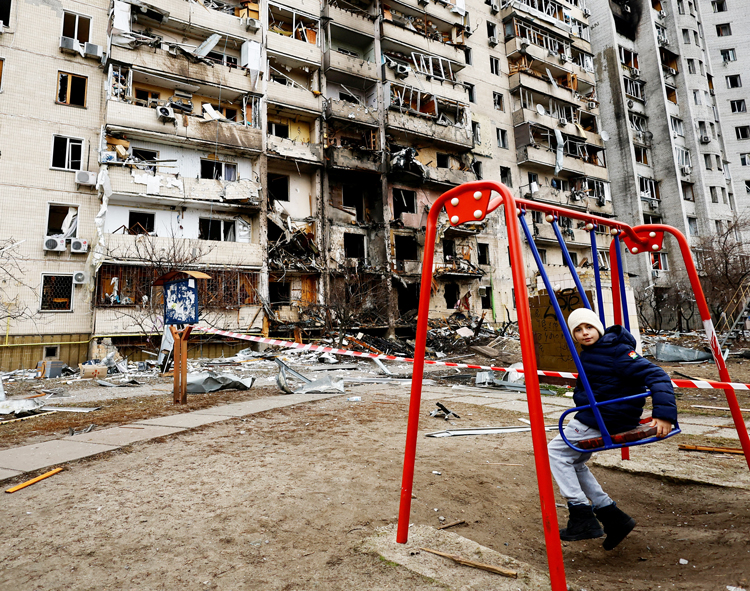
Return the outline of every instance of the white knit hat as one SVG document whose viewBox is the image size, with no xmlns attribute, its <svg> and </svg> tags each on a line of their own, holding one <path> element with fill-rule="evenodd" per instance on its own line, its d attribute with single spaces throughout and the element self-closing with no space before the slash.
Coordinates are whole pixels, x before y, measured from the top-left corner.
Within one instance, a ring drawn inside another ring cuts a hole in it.
<svg viewBox="0 0 750 591">
<path fill-rule="evenodd" d="M 573 311 L 568 318 L 568 326 L 572 334 L 579 325 L 585 323 L 592 326 L 603 336 L 605 331 L 604 327 L 597 314 L 588 308 L 580 308 Z"/>
</svg>

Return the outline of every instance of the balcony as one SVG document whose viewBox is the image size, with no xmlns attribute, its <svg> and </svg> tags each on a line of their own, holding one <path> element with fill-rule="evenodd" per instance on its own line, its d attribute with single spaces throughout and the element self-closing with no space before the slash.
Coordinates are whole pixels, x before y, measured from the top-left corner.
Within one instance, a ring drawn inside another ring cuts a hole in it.
<svg viewBox="0 0 750 591">
<path fill-rule="evenodd" d="M 169 13 L 167 25 L 170 29 L 185 30 L 185 28 L 204 30 L 212 33 L 216 32 L 241 39 L 249 39 L 253 37 L 253 28 L 248 29 L 247 24 L 235 15 L 221 12 L 216 10 L 208 10 L 199 4 L 180 0 L 159 0 L 150 4 Z M 260 40 L 260 32 L 257 39 Z"/>
<path fill-rule="evenodd" d="M 358 123 L 370 126 L 378 126 L 378 113 L 377 108 L 370 108 L 364 107 L 358 104 L 354 104 L 347 101 L 330 99 L 326 103 L 326 119 L 335 118 Z"/>
<path fill-rule="evenodd" d="M 154 109 L 117 101 L 111 100 L 107 101 L 105 121 L 108 129 L 128 133 L 132 136 L 178 144 L 193 143 L 214 149 L 217 145 L 224 149 L 238 149 L 258 152 L 262 151 L 262 134 L 261 130 L 239 124 L 219 121 L 203 122 L 203 118 L 177 114 L 174 122 L 163 122 L 159 120 Z"/>
<path fill-rule="evenodd" d="M 189 253 L 194 251 L 207 253 L 200 257 L 200 265 L 218 265 L 234 267 L 261 267 L 263 260 L 263 254 L 260 244 L 254 243 L 220 242 L 194 239 L 152 236 L 147 239 L 154 243 L 148 247 L 149 251 L 160 252 L 162 248 L 166 252 L 179 251 Z M 134 261 L 138 260 L 136 253 L 144 250 L 136 248 L 136 240 L 142 239 L 142 235 L 116 234 L 107 234 L 105 240 L 105 258 L 110 260 L 123 261 L 129 260 Z"/>
<path fill-rule="evenodd" d="M 453 82 L 448 80 L 442 81 L 437 78 L 430 79 L 426 76 L 422 74 L 418 74 L 411 68 L 406 77 L 401 76 L 397 76 L 393 69 L 387 66 L 383 68 L 386 81 L 400 85 L 405 85 L 418 88 L 425 93 L 450 100 L 462 103 L 468 103 L 468 93 L 464 85 L 459 82 Z"/>
<path fill-rule="evenodd" d="M 517 72 L 509 77 L 509 84 L 511 92 L 519 87 L 523 87 L 567 102 L 572 102 L 574 98 L 574 92 L 572 87 L 567 87 L 563 85 L 556 79 L 557 86 L 553 85 L 547 76 L 541 77 L 541 74 L 533 75 L 526 72 Z"/>
<path fill-rule="evenodd" d="M 269 81 L 267 91 L 267 99 L 269 103 L 284 106 L 288 106 L 319 114 L 322 110 L 322 98 L 318 93 L 317 97 L 311 90 L 290 85 L 287 85 Z"/>
<path fill-rule="evenodd" d="M 431 166 L 425 166 L 426 174 L 424 178 L 424 183 L 431 183 L 439 185 L 443 185 L 456 186 L 467 182 L 476 181 L 477 177 L 473 171 L 468 171 L 445 168 L 439 168 Z"/>
<path fill-rule="evenodd" d="M 386 125 L 389 129 L 430 139 L 437 143 L 464 150 L 473 149 L 474 141 L 471 132 L 465 127 L 450 125 L 446 126 L 437 124 L 434 119 L 400 112 L 390 109 L 387 113 Z"/>
<path fill-rule="evenodd" d="M 267 41 L 267 47 L 269 52 L 281 54 L 300 60 L 318 65 L 321 64 L 322 53 L 320 48 L 315 44 L 277 33 L 270 32 L 266 35 Z"/>
<path fill-rule="evenodd" d="M 341 147 L 330 147 L 325 151 L 326 163 L 329 168 L 338 168 L 348 170 L 357 170 L 366 172 L 379 173 L 383 172 L 382 151 L 370 151 Z"/>
<path fill-rule="evenodd" d="M 230 182 L 212 179 L 199 179 L 164 173 L 154 174 L 148 171 L 144 171 L 117 166 L 109 166 L 108 171 L 114 196 L 132 199 L 140 198 L 150 203 L 161 200 L 169 202 L 175 199 L 182 201 L 189 200 L 205 202 L 220 202 L 224 205 L 233 204 L 255 208 L 260 207 L 260 184 L 249 179 L 242 179 Z"/>
<path fill-rule="evenodd" d="M 274 136 L 268 136 L 268 144 L 267 151 L 270 156 L 279 156 L 292 159 L 305 161 L 316 164 L 323 164 L 322 150 L 319 144 L 297 142 L 287 138 L 282 138 Z"/>
<path fill-rule="evenodd" d="M 377 64 L 373 62 L 363 60 L 357 57 L 349 56 L 334 50 L 329 50 L 324 53 L 323 58 L 323 68 L 327 72 L 331 70 L 348 75 L 375 81 L 379 79 L 379 73 Z"/>
<path fill-rule="evenodd" d="M 374 22 L 377 18 L 373 15 L 367 15 L 360 13 L 354 13 L 326 3 L 324 7 L 324 14 L 336 25 L 373 37 L 375 33 L 375 26 Z"/>
<path fill-rule="evenodd" d="M 142 71 L 149 71 L 157 74 L 162 72 L 185 82 L 208 82 L 214 85 L 220 85 L 225 88 L 231 88 L 244 93 L 250 86 L 250 81 L 244 69 L 220 64 L 209 65 L 204 63 L 193 63 L 184 57 L 171 55 L 168 51 L 146 47 L 133 50 L 116 46 L 112 46 L 111 60 L 134 66 Z"/>
<path fill-rule="evenodd" d="M 594 73 L 586 70 L 574 62 L 569 57 L 565 57 L 565 61 L 558 55 L 551 55 L 547 49 L 530 43 L 522 38 L 514 37 L 506 42 L 506 52 L 508 57 L 512 59 L 521 55 L 524 55 L 536 62 L 541 62 L 556 77 L 562 76 L 571 73 L 577 75 L 580 81 L 585 81 L 589 84 L 594 85 L 596 81 Z"/>
<path fill-rule="evenodd" d="M 517 161 L 519 165 L 534 165 L 538 167 L 554 170 L 556 158 L 556 152 L 552 149 L 545 146 L 525 145 L 517 148 Z M 608 180 L 607 168 L 585 162 L 581 159 L 566 155 L 563 159 L 563 165 L 562 170 L 573 174 L 577 176 L 584 176 L 602 180 Z"/>
<path fill-rule="evenodd" d="M 550 115 L 541 115 L 536 110 L 523 109 L 519 109 L 512 113 L 514 127 L 526 123 L 533 123 L 547 127 L 552 129 L 556 128 L 568 135 L 581 137 L 588 144 L 595 145 L 603 148 L 604 144 L 599 134 L 579 129 L 573 122 L 569 121 L 564 125 L 560 125 L 560 120 Z"/>
<path fill-rule="evenodd" d="M 407 54 L 412 51 L 442 57 L 460 63 L 465 63 L 465 55 L 462 48 L 437 41 L 424 36 L 419 33 L 406 29 L 385 20 L 382 23 L 382 37 L 384 41 L 389 40 L 406 47 L 402 50 Z"/>
</svg>

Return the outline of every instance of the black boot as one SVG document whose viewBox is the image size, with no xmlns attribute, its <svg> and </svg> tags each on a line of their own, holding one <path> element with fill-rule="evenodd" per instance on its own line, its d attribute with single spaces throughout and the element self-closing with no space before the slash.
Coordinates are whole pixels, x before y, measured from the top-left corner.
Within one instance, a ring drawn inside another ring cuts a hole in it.
<svg viewBox="0 0 750 591">
<path fill-rule="evenodd" d="M 560 529 L 560 539 L 566 541 L 575 541 L 602 537 L 604 533 L 599 522 L 595 516 L 590 505 L 578 504 L 570 504 L 569 502 L 568 507 L 570 515 L 566 529 Z"/>
<path fill-rule="evenodd" d="M 595 510 L 596 515 L 603 525 L 604 531 L 607 536 L 603 544 L 604 550 L 610 550 L 616 547 L 634 528 L 636 524 L 635 520 L 618 508 L 614 502 L 612 504 Z"/>
</svg>

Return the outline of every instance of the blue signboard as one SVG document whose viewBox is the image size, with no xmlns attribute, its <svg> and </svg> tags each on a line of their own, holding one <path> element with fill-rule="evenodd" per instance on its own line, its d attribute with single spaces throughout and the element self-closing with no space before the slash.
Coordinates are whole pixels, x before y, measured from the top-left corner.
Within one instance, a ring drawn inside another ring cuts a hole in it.
<svg viewBox="0 0 750 591">
<path fill-rule="evenodd" d="M 199 317 L 198 296 L 196 282 L 194 278 L 165 283 L 164 288 L 164 299 L 165 309 L 164 316 L 166 325 L 176 325 L 197 324 Z"/>
</svg>

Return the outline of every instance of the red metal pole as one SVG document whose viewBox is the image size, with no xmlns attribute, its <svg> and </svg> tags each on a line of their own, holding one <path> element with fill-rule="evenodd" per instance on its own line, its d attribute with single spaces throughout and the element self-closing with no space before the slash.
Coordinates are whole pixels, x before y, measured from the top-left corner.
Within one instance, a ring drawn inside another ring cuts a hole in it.
<svg viewBox="0 0 750 591">
<path fill-rule="evenodd" d="M 730 382 L 731 380 L 712 321 L 711 316 L 687 240 L 683 234 L 674 228 L 666 225 L 648 225 L 649 229 L 667 232 L 674 236 L 678 243 L 686 268 L 699 310 L 712 354 L 720 376 L 721 381 Z M 735 392 L 730 388 L 725 388 L 724 391 L 747 463 L 750 469 L 750 439 Z"/>
<path fill-rule="evenodd" d="M 623 325 L 623 317 L 619 276 L 619 270 L 615 248 L 619 248 L 619 240 L 613 238 L 610 245 L 610 264 L 611 286 L 613 298 L 613 307 L 614 323 L 618 325 Z M 621 456 L 622 460 L 630 460 L 630 450 L 628 446 L 621 448 Z"/>
<path fill-rule="evenodd" d="M 426 225 L 423 260 L 415 344 L 413 356 L 414 360 L 407 429 L 397 532 L 396 543 L 407 543 L 408 533 L 417 441 L 425 354 L 429 312 L 437 220 L 440 212 L 448 198 L 444 193 L 430 208 Z"/>
<path fill-rule="evenodd" d="M 552 591 L 566 591 L 567 587 L 562 552 L 549 459 L 537 367 L 523 257 L 522 243 L 520 238 L 517 217 L 518 213 L 514 197 L 503 184 L 497 189 L 503 197 L 513 280 L 516 299 L 517 318 L 521 344 L 524 373 L 539 493 Z"/>
</svg>

